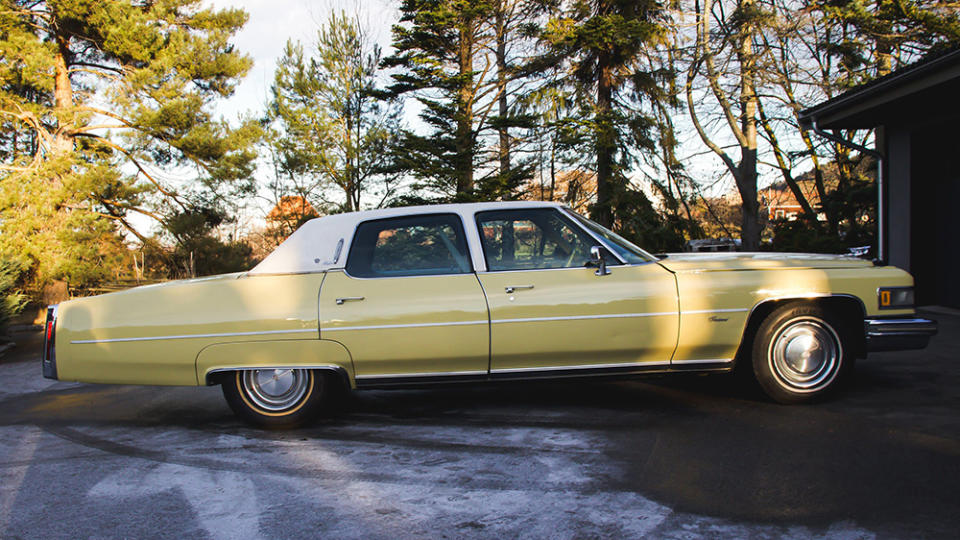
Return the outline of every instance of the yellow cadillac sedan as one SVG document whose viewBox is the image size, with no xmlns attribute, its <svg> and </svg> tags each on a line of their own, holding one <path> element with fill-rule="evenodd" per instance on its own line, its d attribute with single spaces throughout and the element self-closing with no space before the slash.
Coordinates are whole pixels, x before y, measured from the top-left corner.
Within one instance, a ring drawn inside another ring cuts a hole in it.
<svg viewBox="0 0 960 540">
<path fill-rule="evenodd" d="M 757 253 L 673 254 L 655 257 L 605 228 L 556 203 L 509 202 L 426 206 L 339 214 L 310 220 L 251 271 L 147 286 L 105 295 L 71 300 L 48 308 L 42 365 L 45 378 L 98 383 L 165 385 L 221 385 L 227 402 L 239 417 L 259 426 L 276 427 L 303 425 L 318 415 L 337 386 L 354 389 L 505 380 L 636 375 L 650 373 L 731 371 L 739 362 L 773 400 L 782 403 L 808 402 L 830 392 L 868 351 L 924 348 L 937 329 L 936 322 L 915 315 L 912 276 L 899 269 L 845 256 Z"/>
</svg>

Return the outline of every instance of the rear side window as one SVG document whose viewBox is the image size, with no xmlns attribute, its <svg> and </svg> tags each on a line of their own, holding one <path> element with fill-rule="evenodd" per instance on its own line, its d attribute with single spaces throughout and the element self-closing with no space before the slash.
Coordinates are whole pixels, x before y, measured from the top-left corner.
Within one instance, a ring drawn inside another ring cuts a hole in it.
<svg viewBox="0 0 960 540">
<path fill-rule="evenodd" d="M 459 216 L 452 214 L 435 214 L 386 219 L 363 222 L 357 228 L 350 250 L 345 270 L 352 276 L 368 278 L 468 273 L 472 271 L 469 261 L 467 244 Z"/>
</svg>

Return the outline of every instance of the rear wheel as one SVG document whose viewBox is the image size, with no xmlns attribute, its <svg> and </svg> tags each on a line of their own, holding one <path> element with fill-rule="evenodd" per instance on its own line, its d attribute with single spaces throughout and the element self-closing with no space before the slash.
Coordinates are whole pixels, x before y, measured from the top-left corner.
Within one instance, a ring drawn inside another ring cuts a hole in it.
<svg viewBox="0 0 960 540">
<path fill-rule="evenodd" d="M 269 369 L 242 370 L 231 373 L 222 383 L 222 389 L 227 402 L 238 417 L 257 426 L 271 428 L 284 428 L 302 426 L 314 420 L 320 411 L 328 390 L 329 385 L 324 375 L 313 370 L 284 368 L 280 369 Z"/>
<path fill-rule="evenodd" d="M 787 305 L 772 312 L 759 326 L 753 345 L 752 356 L 753 371 L 757 381 L 766 394 L 775 401 L 786 404 L 800 403 L 814 400 L 827 394 L 836 387 L 848 361 L 851 349 L 843 327 L 837 317 L 820 307 L 812 305 Z"/>
</svg>

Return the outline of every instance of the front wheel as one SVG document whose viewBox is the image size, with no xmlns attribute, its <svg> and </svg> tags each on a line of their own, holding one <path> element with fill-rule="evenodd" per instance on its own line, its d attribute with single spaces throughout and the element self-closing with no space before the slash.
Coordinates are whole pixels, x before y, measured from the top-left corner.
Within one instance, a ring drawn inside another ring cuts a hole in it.
<svg viewBox="0 0 960 540">
<path fill-rule="evenodd" d="M 753 346 L 752 359 L 754 374 L 759 384 L 768 396 L 779 403 L 790 404 L 812 401 L 830 392 L 836 387 L 840 374 L 844 372 L 850 349 L 846 344 L 845 332 L 836 317 L 820 307 L 808 305 L 793 305 L 780 308 L 771 313 L 759 326 Z"/>
<path fill-rule="evenodd" d="M 249 423 L 265 428 L 286 428 L 302 426 L 315 419 L 322 407 L 328 385 L 324 376 L 312 370 L 284 368 L 278 369 L 260 369 L 242 370 L 231 373 L 222 383 L 222 390 L 229 405 L 236 415 Z"/>
</svg>

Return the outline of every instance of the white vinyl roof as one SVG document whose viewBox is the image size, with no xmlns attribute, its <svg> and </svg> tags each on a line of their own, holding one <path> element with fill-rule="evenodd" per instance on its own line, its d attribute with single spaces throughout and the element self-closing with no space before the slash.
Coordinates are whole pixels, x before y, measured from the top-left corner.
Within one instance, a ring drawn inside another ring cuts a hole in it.
<svg viewBox="0 0 960 540">
<path fill-rule="evenodd" d="M 562 207 L 556 202 L 509 202 L 450 204 L 406 207 L 336 214 L 314 219 L 305 223 L 252 270 L 248 274 L 308 273 L 344 268 L 355 228 L 361 222 L 380 219 L 425 214 L 456 214 L 461 215 L 475 270 L 485 269 L 474 214 L 481 211 L 527 208 Z"/>
</svg>

